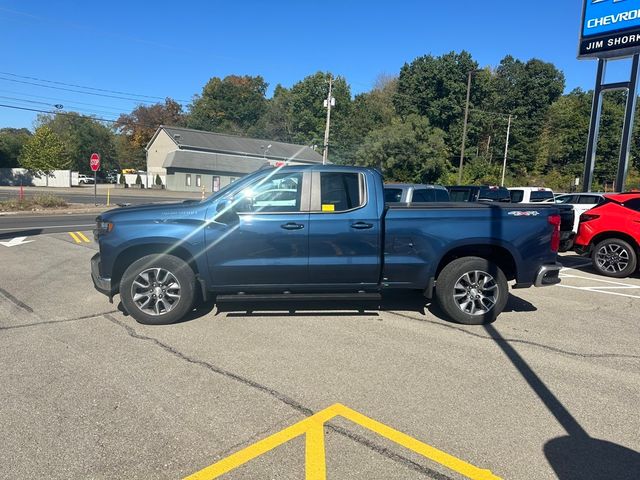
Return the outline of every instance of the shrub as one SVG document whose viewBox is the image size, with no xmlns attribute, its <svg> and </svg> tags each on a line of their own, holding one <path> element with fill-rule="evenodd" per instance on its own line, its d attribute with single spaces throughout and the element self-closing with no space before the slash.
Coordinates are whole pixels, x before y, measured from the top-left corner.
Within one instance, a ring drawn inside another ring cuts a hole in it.
<svg viewBox="0 0 640 480">
<path fill-rule="evenodd" d="M 136 185 L 142 185 L 143 182 L 142 181 L 140 174 L 137 174 L 136 180 L 135 181 Z"/>
<path fill-rule="evenodd" d="M 155 183 L 157 186 L 161 186 L 163 185 L 161 177 L 158 175 L 156 175 L 155 182 Z"/>
<path fill-rule="evenodd" d="M 119 182 L 121 185 L 125 185 L 126 183 L 126 179 L 124 173 L 123 173 L 120 175 Z"/>
</svg>

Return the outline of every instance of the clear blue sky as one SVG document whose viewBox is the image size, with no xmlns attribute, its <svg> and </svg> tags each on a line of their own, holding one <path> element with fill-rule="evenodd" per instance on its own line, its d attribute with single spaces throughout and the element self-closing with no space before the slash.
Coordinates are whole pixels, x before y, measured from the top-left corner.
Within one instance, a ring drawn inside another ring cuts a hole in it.
<svg viewBox="0 0 640 480">
<path fill-rule="evenodd" d="M 404 63 L 424 54 L 438 55 L 449 51 L 467 49 L 482 66 L 495 66 L 507 53 L 524 60 L 534 57 L 555 63 L 566 75 L 567 92 L 576 87 L 593 88 L 596 61 L 576 61 L 581 0 L 538 0 L 534 2 L 508 0 L 334 1 L 297 0 L 247 1 L 190 0 L 149 2 L 113 0 L 103 2 L 0 0 L 0 72 L 99 88 L 189 101 L 210 77 L 234 74 L 262 75 L 270 85 L 270 91 L 279 83 L 288 86 L 320 69 L 347 77 L 354 94 L 369 90 L 379 73 L 396 74 Z M 70 110 L 75 105 L 106 118 L 116 118 L 119 112 L 129 112 L 136 102 L 56 90 L 0 79 L 0 102 L 49 109 L 48 104 L 60 103 Z M 32 127 L 35 113 L 0 108 L 0 126 Z M 19 102 L 2 97 L 29 99 L 33 103 Z M 0 74 L 2 78 L 21 79 Z"/>
</svg>

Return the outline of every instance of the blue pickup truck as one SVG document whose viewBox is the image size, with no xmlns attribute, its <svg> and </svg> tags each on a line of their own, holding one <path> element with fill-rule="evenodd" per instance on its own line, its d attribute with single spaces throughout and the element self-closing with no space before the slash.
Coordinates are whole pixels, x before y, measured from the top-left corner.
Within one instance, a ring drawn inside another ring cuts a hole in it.
<svg viewBox="0 0 640 480">
<path fill-rule="evenodd" d="M 94 234 L 101 250 L 91 259 L 93 285 L 112 300 L 118 292 L 123 306 L 132 317 L 144 324 L 165 324 L 177 322 L 189 312 L 197 299 L 215 297 L 217 302 L 282 300 L 290 302 L 335 298 L 372 301 L 389 289 L 421 290 L 427 298 L 436 300 L 445 314 L 454 321 L 470 325 L 493 322 L 506 305 L 509 294 L 508 281 L 515 280 L 514 288 L 552 285 L 560 282 L 557 258 L 560 219 L 555 205 L 518 206 L 491 204 L 437 203 L 385 204 L 382 175 L 372 168 L 325 166 L 292 166 L 259 171 L 231 184 L 202 202 L 144 205 L 111 210 L 98 217 Z"/>
</svg>

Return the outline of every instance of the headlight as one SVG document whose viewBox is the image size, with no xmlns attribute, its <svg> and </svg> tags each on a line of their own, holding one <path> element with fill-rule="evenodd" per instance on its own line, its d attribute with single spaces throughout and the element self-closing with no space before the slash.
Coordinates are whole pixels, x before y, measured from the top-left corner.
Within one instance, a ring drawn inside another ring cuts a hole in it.
<svg viewBox="0 0 640 480">
<path fill-rule="evenodd" d="M 111 222 L 102 221 L 102 220 L 99 216 L 96 220 L 96 228 L 93 233 L 94 233 L 94 240 L 98 240 L 100 236 L 111 232 L 115 225 Z"/>
</svg>

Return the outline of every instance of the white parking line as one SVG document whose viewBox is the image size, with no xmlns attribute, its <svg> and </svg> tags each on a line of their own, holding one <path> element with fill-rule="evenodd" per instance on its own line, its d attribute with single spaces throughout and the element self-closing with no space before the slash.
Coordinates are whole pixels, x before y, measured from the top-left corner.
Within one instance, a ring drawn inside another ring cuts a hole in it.
<svg viewBox="0 0 640 480">
<path fill-rule="evenodd" d="M 559 284 L 558 287 L 571 289 L 578 290 L 585 292 L 592 292 L 604 294 L 609 295 L 620 296 L 629 298 L 633 298 L 640 299 L 640 296 L 636 295 L 631 295 L 617 292 L 597 290 L 598 287 L 577 287 L 566 285 Z"/>
<path fill-rule="evenodd" d="M 622 287 L 638 288 L 638 286 L 621 282 L 591 277 L 577 275 L 561 274 L 561 278 L 575 278 L 593 281 L 615 285 Z M 599 287 L 593 287 L 596 288 L 601 288 Z"/>
</svg>

